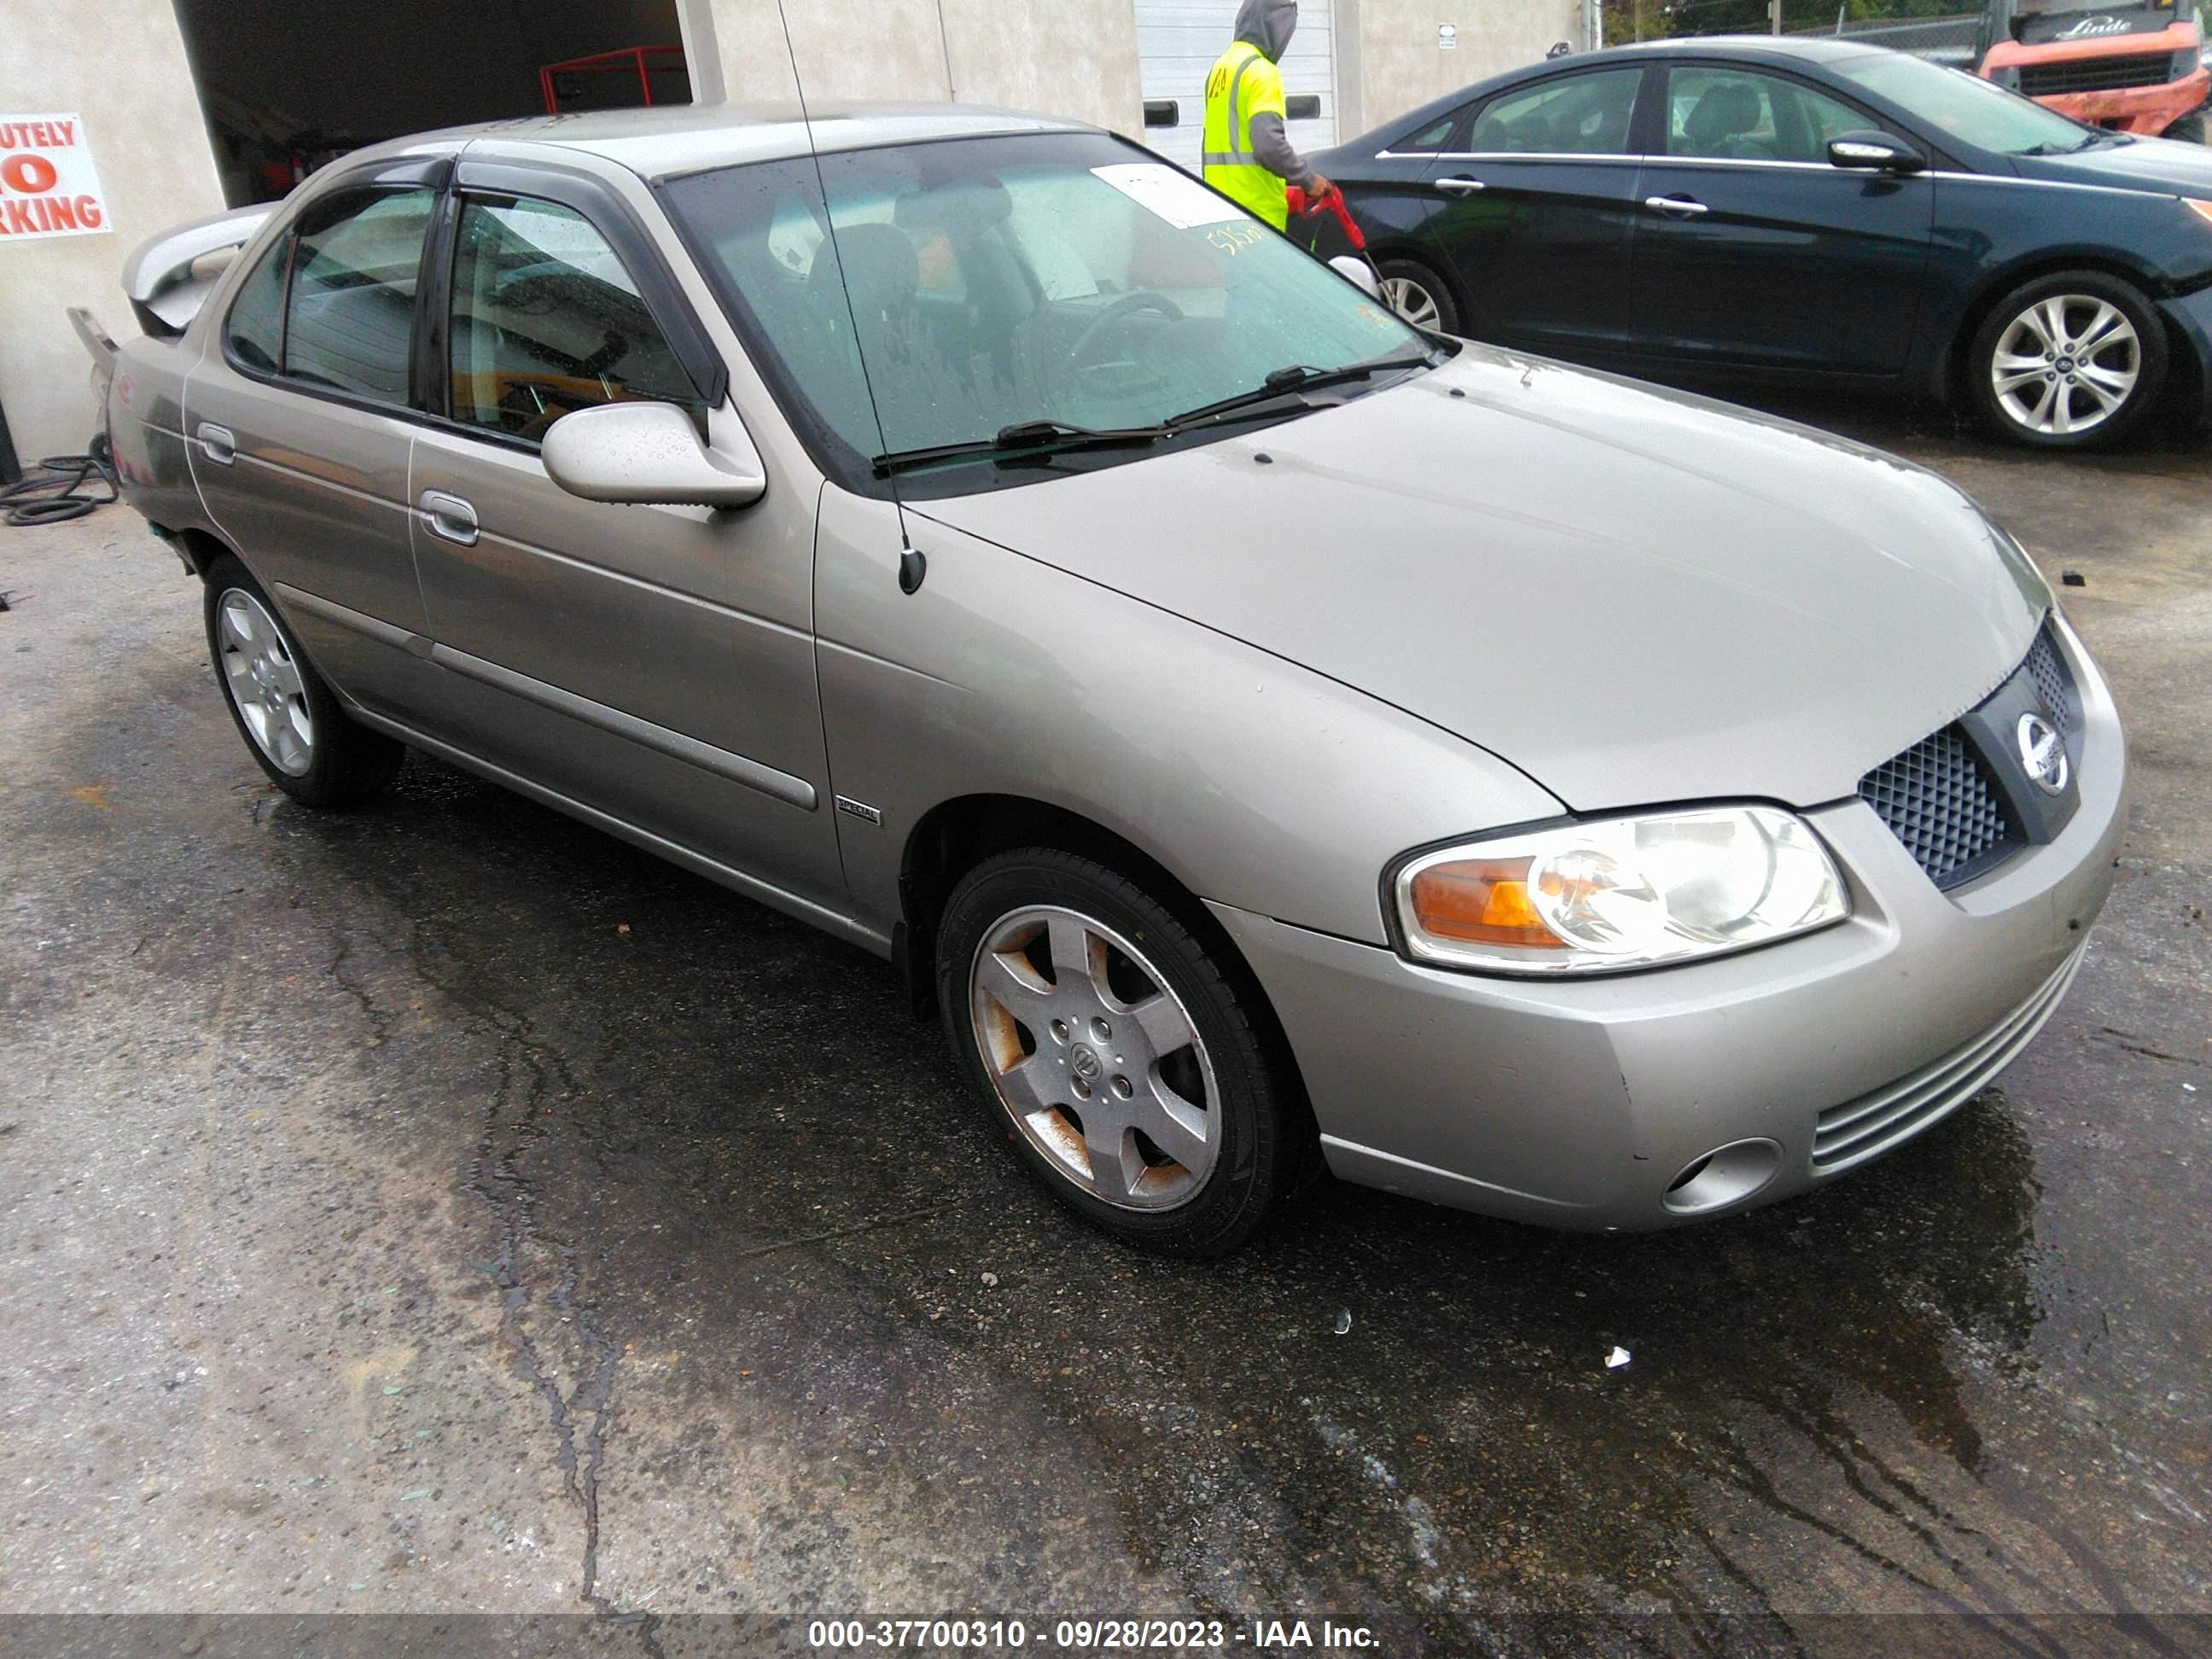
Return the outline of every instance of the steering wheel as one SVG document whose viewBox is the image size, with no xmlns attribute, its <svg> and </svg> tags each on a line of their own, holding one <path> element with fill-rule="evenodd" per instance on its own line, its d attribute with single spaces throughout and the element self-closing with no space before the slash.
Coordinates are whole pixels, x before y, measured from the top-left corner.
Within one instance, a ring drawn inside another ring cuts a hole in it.
<svg viewBox="0 0 2212 1659">
<path fill-rule="evenodd" d="M 1122 367 L 1110 362 L 1091 362 L 1094 349 L 1113 331 L 1125 327 L 1131 318 L 1149 310 L 1173 321 L 1183 321 L 1185 314 L 1173 301 L 1156 293 L 1140 292 L 1125 295 L 1109 305 L 1085 326 L 1063 359 L 1065 384 L 1070 391 L 1080 395 L 1087 392 L 1107 398 L 1127 395 L 1130 387 L 1095 387 L 1087 384 L 1107 371 Z"/>
</svg>

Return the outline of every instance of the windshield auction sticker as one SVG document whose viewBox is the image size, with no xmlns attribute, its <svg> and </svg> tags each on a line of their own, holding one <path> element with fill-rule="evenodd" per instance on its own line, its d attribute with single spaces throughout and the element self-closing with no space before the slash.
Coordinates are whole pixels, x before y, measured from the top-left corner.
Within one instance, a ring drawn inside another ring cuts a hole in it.
<svg viewBox="0 0 2212 1659">
<path fill-rule="evenodd" d="M 0 116 L 0 241 L 108 233 L 112 229 L 81 118 L 75 114 Z"/>
<path fill-rule="evenodd" d="M 1123 163 L 1091 168 L 1093 174 L 1177 229 L 1228 222 L 1244 216 L 1239 208 L 1183 173 L 1162 163 Z"/>
</svg>

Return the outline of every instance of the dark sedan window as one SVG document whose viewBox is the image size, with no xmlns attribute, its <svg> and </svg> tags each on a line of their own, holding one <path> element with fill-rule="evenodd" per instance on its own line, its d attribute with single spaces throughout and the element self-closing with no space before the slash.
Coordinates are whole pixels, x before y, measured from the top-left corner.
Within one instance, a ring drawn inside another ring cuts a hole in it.
<svg viewBox="0 0 2212 1659">
<path fill-rule="evenodd" d="M 287 314 L 283 374 L 293 379 L 390 403 L 405 404 L 415 301 L 422 251 L 436 194 L 426 187 L 344 194 L 309 210 L 299 229 Z"/>
<path fill-rule="evenodd" d="M 1632 68 L 1602 70 L 1566 76 L 1498 97 L 1486 106 L 1474 125 L 1466 147 L 1471 153 L 1625 154 L 1643 70 Z"/>
<path fill-rule="evenodd" d="M 605 240 L 579 213 L 547 201 L 473 198 L 462 210 L 455 263 L 451 344 L 452 414 L 456 420 L 535 441 L 561 416 L 581 407 L 618 400 L 664 400 L 684 407 L 703 428 L 705 409 L 627 270 Z"/>
<path fill-rule="evenodd" d="M 1451 113 L 1397 141 L 1390 147 L 1395 153 L 1410 155 L 1433 153 L 1446 148 L 1448 140 L 1464 113 L 1462 110 Z"/>
<path fill-rule="evenodd" d="M 1843 132 L 1868 128 L 1872 123 L 1848 106 L 1786 78 L 1725 65 L 1705 68 L 1674 68 L 1669 75 L 1667 155 L 1681 157 L 1811 162 L 1824 161 L 1827 140 Z"/>
</svg>

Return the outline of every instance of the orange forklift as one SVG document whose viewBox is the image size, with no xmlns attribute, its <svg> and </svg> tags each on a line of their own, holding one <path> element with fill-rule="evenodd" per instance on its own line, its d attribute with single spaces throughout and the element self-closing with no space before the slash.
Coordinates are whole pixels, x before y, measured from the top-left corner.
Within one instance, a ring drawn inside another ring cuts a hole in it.
<svg viewBox="0 0 2212 1659">
<path fill-rule="evenodd" d="M 2212 82 L 2206 68 L 2197 0 L 2157 0 L 2152 3 L 2101 5 L 2095 0 L 1991 0 L 1984 16 L 1978 57 L 1979 74 L 2087 125 L 2131 133 L 2204 143 L 2205 102 Z"/>
</svg>

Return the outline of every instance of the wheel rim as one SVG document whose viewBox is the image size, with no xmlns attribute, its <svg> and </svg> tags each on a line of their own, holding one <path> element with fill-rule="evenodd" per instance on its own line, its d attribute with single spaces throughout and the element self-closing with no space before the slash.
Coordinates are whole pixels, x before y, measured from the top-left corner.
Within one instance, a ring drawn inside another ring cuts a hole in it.
<svg viewBox="0 0 2212 1659">
<path fill-rule="evenodd" d="M 2117 307 L 2096 295 L 2056 295 L 2037 301 L 2015 317 L 1999 337 L 1989 373 L 1997 402 L 2010 420 L 2043 435 L 2077 435 L 2110 422 L 2132 398 L 2142 374 L 2141 343 L 2135 326 Z"/>
<path fill-rule="evenodd" d="M 1124 937 L 1093 918 L 1059 907 L 1030 907 L 1008 913 L 988 929 L 970 966 L 970 1023 L 995 1093 L 1018 1130 L 1061 1176 L 1105 1203 L 1131 1210 L 1164 1210 L 1187 1203 L 1199 1193 L 1215 1164 L 1222 1139 L 1213 1067 L 1188 1010 L 1146 957 Z"/>
<path fill-rule="evenodd" d="M 301 672 L 272 616 L 253 594 L 233 588 L 222 594 L 218 605 L 218 640 L 221 666 L 232 702 L 260 752 L 288 775 L 303 775 L 313 763 L 314 735 Z"/>
<path fill-rule="evenodd" d="M 1439 325 L 1439 309 L 1435 297 L 1425 284 L 1416 279 L 1395 276 L 1383 278 L 1380 286 L 1384 301 L 1401 319 L 1418 328 L 1434 329 Z"/>
</svg>

